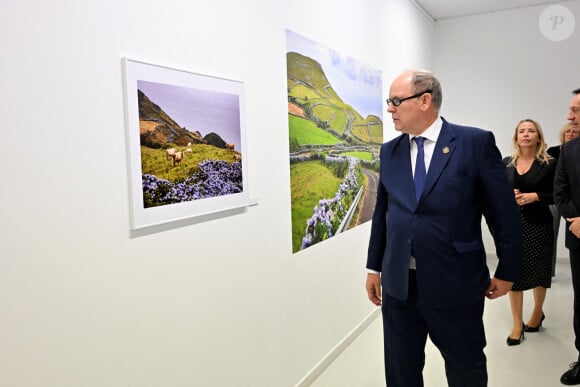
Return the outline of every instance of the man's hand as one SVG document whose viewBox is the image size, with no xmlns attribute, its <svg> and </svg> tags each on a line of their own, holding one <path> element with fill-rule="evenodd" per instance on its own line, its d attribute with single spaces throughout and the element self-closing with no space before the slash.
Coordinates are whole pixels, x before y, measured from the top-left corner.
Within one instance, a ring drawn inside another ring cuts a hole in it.
<svg viewBox="0 0 580 387">
<path fill-rule="evenodd" d="M 567 221 L 571 223 L 569 227 L 569 230 L 578 238 L 580 238 L 580 217 L 575 217 L 573 218 L 566 218 Z"/>
<path fill-rule="evenodd" d="M 490 299 L 495 299 L 504 295 L 508 293 L 512 289 L 513 282 L 506 281 L 498 279 L 494 277 L 491 281 L 487 289 L 486 288 L 485 296 Z"/>
<path fill-rule="evenodd" d="M 380 306 L 381 304 L 381 293 L 380 274 L 368 273 L 367 275 L 366 288 L 368 295 L 369 300 L 375 305 Z"/>
</svg>

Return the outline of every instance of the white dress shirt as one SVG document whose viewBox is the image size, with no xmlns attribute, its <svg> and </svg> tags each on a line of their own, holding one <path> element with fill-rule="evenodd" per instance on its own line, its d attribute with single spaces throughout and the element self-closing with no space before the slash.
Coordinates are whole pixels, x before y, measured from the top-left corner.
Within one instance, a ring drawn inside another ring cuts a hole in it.
<svg viewBox="0 0 580 387">
<path fill-rule="evenodd" d="M 419 135 L 425 139 L 423 144 L 424 150 L 425 170 L 428 175 L 429 166 L 434 152 L 436 142 L 442 129 L 442 121 L 440 117 L 439 117 L 424 131 Z M 410 145 L 410 156 L 413 176 L 415 171 L 416 159 L 418 150 L 417 145 L 413 138 L 418 136 L 409 135 Z M 416 266 L 415 258 L 410 256 L 410 268 L 415 270 Z M 370 269 L 366 269 L 368 273 L 380 274 L 378 272 Z"/>
<path fill-rule="evenodd" d="M 432 158 L 436 143 L 440 133 L 442 125 L 442 121 L 440 117 L 438 117 L 431 126 L 428 127 L 420 136 L 424 138 L 424 146 L 425 168 L 426 172 L 428 173 L 430 163 Z M 412 140 L 417 136 L 409 135 L 410 141 L 410 153 L 412 170 L 414 176 L 417 153 L 418 151 L 416 142 Z"/>
</svg>

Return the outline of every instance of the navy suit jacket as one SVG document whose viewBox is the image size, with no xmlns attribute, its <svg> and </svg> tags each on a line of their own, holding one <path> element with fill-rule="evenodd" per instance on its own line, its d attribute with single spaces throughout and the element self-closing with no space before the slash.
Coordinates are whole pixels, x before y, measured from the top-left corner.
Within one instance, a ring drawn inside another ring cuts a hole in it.
<svg viewBox="0 0 580 387">
<path fill-rule="evenodd" d="M 518 281 L 522 274 L 522 234 L 519 210 L 499 151 L 492 133 L 484 130 L 452 124 L 444 120 L 428 170 L 424 189 L 418 203 L 415 198 L 410 152 L 409 135 L 404 134 L 382 145 L 380 157 L 381 171 L 368 251 L 367 268 L 381 272 L 382 293 L 401 300 L 407 299 L 409 262 L 411 254 L 415 259 L 419 299 L 427 305 L 437 307 L 450 307 L 468 304 L 482 299 L 490 280 L 482 238 L 481 223 L 484 215 L 492 233 L 499 261 L 495 274 L 497 278 L 509 281 Z"/>
<path fill-rule="evenodd" d="M 560 155 L 558 162 L 554 183 L 554 200 L 561 214 L 565 218 L 571 218 L 580 216 L 580 139 L 575 139 L 566 143 L 562 146 Z M 566 231 L 565 244 L 568 249 L 580 249 L 580 239 L 575 236 L 569 229 L 569 223 L 567 223 Z"/>
</svg>

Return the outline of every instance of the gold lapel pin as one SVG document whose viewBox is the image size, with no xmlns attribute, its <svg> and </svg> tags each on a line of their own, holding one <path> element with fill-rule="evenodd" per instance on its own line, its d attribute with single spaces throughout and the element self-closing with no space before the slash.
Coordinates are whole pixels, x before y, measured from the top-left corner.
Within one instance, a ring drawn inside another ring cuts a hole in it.
<svg viewBox="0 0 580 387">
<path fill-rule="evenodd" d="M 449 147 L 444 147 L 442 150 L 443 153 L 445 154 L 449 153 L 450 150 Z"/>
</svg>

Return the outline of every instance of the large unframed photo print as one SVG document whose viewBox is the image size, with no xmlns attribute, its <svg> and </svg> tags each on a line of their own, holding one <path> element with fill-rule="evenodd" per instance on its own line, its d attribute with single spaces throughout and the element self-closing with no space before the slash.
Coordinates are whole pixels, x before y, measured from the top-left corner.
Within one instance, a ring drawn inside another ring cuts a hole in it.
<svg viewBox="0 0 580 387">
<path fill-rule="evenodd" d="M 243 83 L 239 82 L 141 62 L 123 58 L 127 139 L 129 168 L 129 183 L 131 214 L 131 228 L 135 230 L 170 222 L 248 206 L 247 171 L 245 163 L 245 129 Z"/>
<path fill-rule="evenodd" d="M 292 248 L 295 253 L 371 220 L 374 209 L 379 168 L 379 153 L 383 138 L 382 103 L 382 84 L 381 71 L 289 30 L 286 30 L 287 87 L 292 224 Z"/>
</svg>

